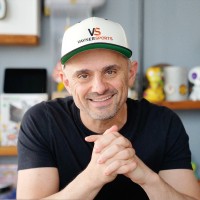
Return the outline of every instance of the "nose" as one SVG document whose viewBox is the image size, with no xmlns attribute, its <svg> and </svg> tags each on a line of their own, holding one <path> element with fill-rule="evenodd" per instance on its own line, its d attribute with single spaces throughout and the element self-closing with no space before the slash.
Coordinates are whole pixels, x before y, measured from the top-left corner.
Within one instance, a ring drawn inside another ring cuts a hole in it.
<svg viewBox="0 0 200 200">
<path fill-rule="evenodd" d="M 106 80 L 102 79 L 104 78 L 100 76 L 95 76 L 92 82 L 92 92 L 95 92 L 99 94 L 104 94 L 105 92 L 108 88 L 108 82 L 107 84 Z"/>
</svg>

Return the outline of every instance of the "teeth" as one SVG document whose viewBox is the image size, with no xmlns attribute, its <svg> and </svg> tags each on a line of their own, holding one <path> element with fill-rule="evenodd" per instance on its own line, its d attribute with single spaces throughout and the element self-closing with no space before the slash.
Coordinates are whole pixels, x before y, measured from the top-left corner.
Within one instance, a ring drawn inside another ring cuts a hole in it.
<svg viewBox="0 0 200 200">
<path fill-rule="evenodd" d="M 95 99 L 92 100 L 96 102 L 101 102 L 109 99 L 110 98 L 112 97 L 110 96 L 108 97 L 107 97 L 103 99 L 97 99 L 93 100 Z"/>
</svg>

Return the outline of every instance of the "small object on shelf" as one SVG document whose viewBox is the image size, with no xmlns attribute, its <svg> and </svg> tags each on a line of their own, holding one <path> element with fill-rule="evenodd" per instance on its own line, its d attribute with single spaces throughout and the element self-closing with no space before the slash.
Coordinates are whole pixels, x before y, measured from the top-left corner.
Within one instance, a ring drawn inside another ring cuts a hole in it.
<svg viewBox="0 0 200 200">
<path fill-rule="evenodd" d="M 7 10 L 6 1 L 7 0 L 0 0 L 0 20 L 4 19 L 6 15 Z"/>
<path fill-rule="evenodd" d="M 187 69 L 181 66 L 166 66 L 164 69 L 164 84 L 165 100 L 168 101 L 183 101 L 188 99 L 188 86 Z"/>
<path fill-rule="evenodd" d="M 194 174 L 197 179 L 199 178 L 197 172 L 197 165 L 193 160 L 191 163 L 193 171 L 194 171 Z"/>
<path fill-rule="evenodd" d="M 17 174 L 17 164 L 1 164 L 0 167 L 0 199 L 16 199 L 16 192 Z"/>
<path fill-rule="evenodd" d="M 3 92 L 6 93 L 18 93 L 25 93 L 29 94 L 40 93 L 46 93 L 47 91 L 47 69 L 45 68 L 13 68 L 7 67 L 6 69 L 5 67 L 4 79 Z"/>
<path fill-rule="evenodd" d="M 148 87 L 144 92 L 143 97 L 151 102 L 155 103 L 160 102 L 162 102 L 165 98 L 164 92 L 163 89 L 163 75 L 162 68 L 158 65 L 154 66 L 152 66 L 148 68 L 146 72 L 146 76 L 148 81 Z"/>
<path fill-rule="evenodd" d="M 1 141 L 1 146 L 16 146 L 17 143 L 18 133 L 21 121 L 24 114 L 30 107 L 40 102 L 48 99 L 48 97 L 47 93 L 42 93 L 44 94 L 38 93 L 40 94 L 1 94 L 0 97 L 1 97 L 0 102 L 0 107 L 1 113 L 0 111 L 1 118 L 0 127 L 1 133 L 0 131 Z"/>
<path fill-rule="evenodd" d="M 193 84 L 191 94 L 190 92 L 189 98 L 190 100 L 195 101 L 200 100 L 200 66 L 197 66 L 193 68 L 189 71 L 188 77 L 189 81 Z"/>
<path fill-rule="evenodd" d="M 51 14 L 51 10 L 53 6 L 53 3 L 55 6 L 55 2 L 57 4 L 64 4 L 69 7 L 71 5 L 78 6 L 82 6 L 86 5 L 91 7 L 92 9 L 96 9 L 102 6 L 105 2 L 105 0 L 89 0 L 91 1 L 85 0 L 44 0 L 44 15 L 46 16 L 50 16 Z"/>
</svg>

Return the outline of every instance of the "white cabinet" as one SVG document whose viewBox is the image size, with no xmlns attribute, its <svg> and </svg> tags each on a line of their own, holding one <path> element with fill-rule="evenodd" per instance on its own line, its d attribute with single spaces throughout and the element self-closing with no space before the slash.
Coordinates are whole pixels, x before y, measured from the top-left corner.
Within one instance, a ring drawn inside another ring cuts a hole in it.
<svg viewBox="0 0 200 200">
<path fill-rule="evenodd" d="M 27 45 L 31 45 L 38 44 L 39 40 L 40 32 L 40 25 L 41 5 L 41 1 L 39 0 L 6 0 L 6 13 L 4 18 L 0 20 L 0 44 L 10 44 Z"/>
</svg>

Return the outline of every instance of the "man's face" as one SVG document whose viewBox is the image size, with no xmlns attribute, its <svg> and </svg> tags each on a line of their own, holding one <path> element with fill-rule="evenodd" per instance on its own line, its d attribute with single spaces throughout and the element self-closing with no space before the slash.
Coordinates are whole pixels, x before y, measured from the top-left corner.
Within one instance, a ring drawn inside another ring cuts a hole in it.
<svg viewBox="0 0 200 200">
<path fill-rule="evenodd" d="M 66 88 L 73 97 L 75 103 L 80 110 L 81 114 L 81 118 L 87 119 L 98 120 L 106 120 L 114 117 L 117 113 L 126 109 L 126 102 L 128 91 L 128 87 L 133 81 L 135 75 L 136 69 L 133 69 L 132 64 L 120 54 L 110 50 L 97 49 L 99 50 L 91 50 L 78 54 L 68 61 L 63 72 L 62 79 Z"/>
</svg>

